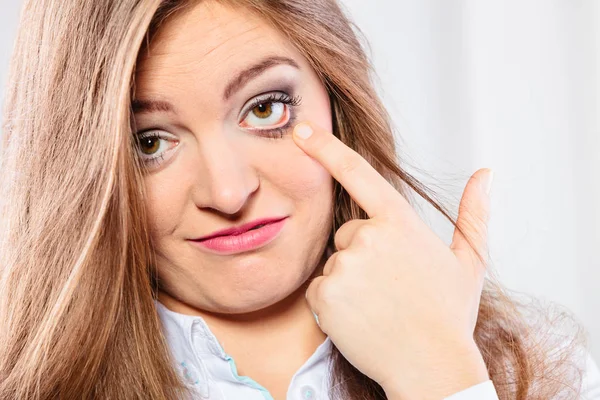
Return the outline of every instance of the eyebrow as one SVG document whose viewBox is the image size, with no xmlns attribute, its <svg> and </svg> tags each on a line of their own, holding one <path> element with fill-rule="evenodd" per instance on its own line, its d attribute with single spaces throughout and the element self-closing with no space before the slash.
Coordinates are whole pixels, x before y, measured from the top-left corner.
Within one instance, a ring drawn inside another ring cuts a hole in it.
<svg viewBox="0 0 600 400">
<path fill-rule="evenodd" d="M 226 102 L 237 92 L 252 80 L 263 74 L 267 70 L 278 65 L 288 65 L 300 69 L 298 63 L 289 57 L 275 56 L 271 56 L 262 60 L 256 64 L 240 72 L 237 76 L 230 80 L 225 89 L 223 94 L 223 98 Z M 134 99 L 131 106 L 134 114 L 142 114 L 156 112 L 172 113 L 176 114 L 175 108 L 170 102 L 162 100 L 150 100 Z"/>
<path fill-rule="evenodd" d="M 134 99 L 131 106 L 134 114 L 144 114 L 146 113 L 161 112 L 177 114 L 176 113 L 172 104 L 167 101 L 157 100 L 144 100 Z"/>
<path fill-rule="evenodd" d="M 301 67 L 292 58 L 277 56 L 271 56 L 246 69 L 241 72 L 227 84 L 222 98 L 226 101 L 237 92 L 243 88 L 244 86 L 267 70 L 278 65 L 289 65 L 298 69 Z"/>
</svg>

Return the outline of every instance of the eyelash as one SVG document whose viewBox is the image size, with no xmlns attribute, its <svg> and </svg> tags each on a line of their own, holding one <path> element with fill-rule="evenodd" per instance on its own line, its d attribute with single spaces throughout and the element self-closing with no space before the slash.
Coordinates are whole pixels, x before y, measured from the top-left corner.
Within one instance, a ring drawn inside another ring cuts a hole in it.
<svg viewBox="0 0 600 400">
<path fill-rule="evenodd" d="M 174 139 L 170 136 L 158 134 L 159 129 L 149 129 L 151 130 L 144 131 L 137 134 L 137 141 L 136 143 L 139 147 L 139 141 L 146 139 L 158 140 L 162 139 L 168 141 L 177 142 L 179 141 Z M 155 165 L 161 164 L 165 157 L 165 153 L 172 150 L 167 150 L 159 155 L 150 158 L 142 159 L 143 163 L 150 166 Z"/>
<path fill-rule="evenodd" d="M 281 103 L 290 107 L 290 116 L 288 122 L 283 126 L 277 128 L 267 129 L 256 128 L 251 130 L 261 133 L 257 136 L 270 139 L 281 139 L 292 124 L 296 121 L 296 116 L 292 109 L 301 104 L 302 98 L 298 95 L 293 97 L 283 92 L 273 92 L 265 95 L 256 96 L 254 100 L 246 107 L 242 117 L 239 122 L 243 121 L 253 109 L 262 104 L 273 103 Z M 159 134 L 160 129 L 151 129 L 140 132 L 136 135 L 138 147 L 140 141 L 144 139 L 176 141 L 169 136 Z M 143 162 L 148 165 L 156 165 L 161 164 L 164 160 L 167 150 L 159 155 L 154 157 L 144 159 Z"/>
<path fill-rule="evenodd" d="M 298 95 L 293 97 L 283 92 L 273 92 L 262 96 L 258 96 L 247 106 L 242 118 L 241 117 L 240 122 L 244 120 L 252 110 L 262 104 L 273 103 L 281 103 L 290 107 L 290 117 L 288 122 L 283 126 L 277 128 L 267 129 L 259 129 L 261 128 L 252 129 L 255 131 L 259 131 L 261 136 L 267 138 L 275 139 L 283 137 L 287 130 L 296 120 L 296 116 L 292 109 L 301 104 L 302 98 Z"/>
</svg>

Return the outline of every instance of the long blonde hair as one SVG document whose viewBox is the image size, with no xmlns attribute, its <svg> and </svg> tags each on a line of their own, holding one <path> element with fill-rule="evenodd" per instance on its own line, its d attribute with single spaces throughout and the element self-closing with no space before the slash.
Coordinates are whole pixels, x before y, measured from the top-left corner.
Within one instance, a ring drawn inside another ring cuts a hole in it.
<svg viewBox="0 0 600 400">
<path fill-rule="evenodd" d="M 138 51 L 147 48 L 163 22 L 195 2 L 179 0 L 28 0 L 25 4 L 12 62 L 3 118 L 3 145 L 0 161 L 0 219 L 2 226 L 0 251 L 0 399 L 96 398 L 101 399 L 169 399 L 186 397 L 183 383 L 174 371 L 152 300 L 156 297 L 155 270 L 144 211 L 143 172 L 134 155 L 131 102 Z M 335 0 L 230 0 L 234 5 L 247 8 L 284 33 L 312 65 L 329 92 L 332 104 L 334 133 L 363 156 L 404 195 L 413 190 L 450 218 L 421 184 L 399 166 L 388 115 L 372 87 L 370 65 L 355 31 Z M 546 399 L 558 396 L 577 397 L 577 385 L 569 382 L 578 370 L 568 357 L 572 346 L 566 345 L 560 357 L 547 355 L 551 344 L 525 323 L 519 307 L 491 280 L 483 293 L 475 337 L 502 399 Z M 355 369 L 334 349 L 333 360 L 333 386 L 343 399 L 385 399 L 381 387 Z M 350 219 L 367 217 L 338 184 L 335 188 L 335 229 Z"/>
</svg>

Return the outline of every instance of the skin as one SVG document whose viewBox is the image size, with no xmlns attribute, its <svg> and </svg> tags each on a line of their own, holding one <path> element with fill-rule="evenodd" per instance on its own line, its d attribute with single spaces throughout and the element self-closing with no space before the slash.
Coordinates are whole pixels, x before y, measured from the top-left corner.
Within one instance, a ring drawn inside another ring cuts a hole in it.
<svg viewBox="0 0 600 400">
<path fill-rule="evenodd" d="M 277 399 L 284 399 L 292 376 L 328 335 L 352 365 L 382 385 L 390 399 L 440 399 L 488 379 L 486 368 L 473 336 L 486 265 L 478 255 L 485 254 L 491 170 L 479 170 L 467 184 L 459 212 L 459 227 L 449 248 L 423 223 L 403 197 L 363 159 L 333 136 L 327 92 L 302 56 L 277 32 L 251 15 L 210 2 L 203 2 L 165 24 L 137 72 L 136 100 L 167 100 L 177 112 L 137 113 L 136 120 L 139 132 L 156 127 L 170 134 L 163 147 L 170 150 L 161 164 L 152 164 L 145 179 L 151 232 L 162 286 L 160 301 L 175 312 L 202 316 L 236 363 L 241 374 L 254 378 Z M 289 217 L 279 238 L 259 250 L 230 256 L 216 255 L 191 245 L 187 240 L 262 217 L 283 215 Z M 311 121 L 295 128 L 291 122 L 279 139 L 266 139 L 240 122 L 240 111 L 258 94 L 284 87 L 302 96 L 302 104 L 294 109 L 296 121 Z M 323 256 L 332 217 L 332 176 L 340 183 L 371 218 L 346 222 L 335 234 L 336 253 L 328 258 Z M 281 64 L 268 69 L 225 101 L 222 95 L 231 77 L 266 57 L 275 55 L 293 60 L 299 68 Z M 311 310 L 319 316 L 320 328 L 315 322 Z"/>
<path fill-rule="evenodd" d="M 307 124 L 296 126 L 294 138 L 300 147 L 323 165 L 369 216 L 368 220 L 348 220 L 335 234 L 336 251 L 326 262 L 322 275 L 312 281 L 307 292 L 307 300 L 318 317 L 321 329 L 327 333 L 346 359 L 362 372 L 380 384 L 390 399 L 441 399 L 488 380 L 486 366 L 473 338 L 485 273 L 485 263 L 481 256 L 487 252 L 487 224 L 489 217 L 489 197 L 493 176 L 492 171 L 485 169 L 476 172 L 467 184 L 461 201 L 455 234 L 450 248 L 427 227 L 404 198 L 358 154 L 327 132 Z"/>
<path fill-rule="evenodd" d="M 291 377 L 325 339 L 306 303 L 305 296 L 307 280 L 324 263 L 321 259 L 331 230 L 333 181 L 329 173 L 292 141 L 292 124 L 276 139 L 240 126 L 239 119 L 245 105 L 261 93 L 294 89 L 290 95 L 302 97 L 301 104 L 294 108 L 295 119 L 308 119 L 331 130 L 331 112 L 327 91 L 303 57 L 276 31 L 260 20 L 212 2 L 202 2 L 190 10 L 165 24 L 137 70 L 135 99 L 140 100 L 161 100 L 170 102 L 176 112 L 136 113 L 137 131 L 157 129 L 170 137 L 159 142 L 164 159 L 160 164 L 148 164 L 149 171 L 145 179 L 150 228 L 162 284 L 161 302 L 175 312 L 203 316 L 228 353 L 235 359 L 240 374 L 250 376 L 271 391 L 276 398 L 284 398 Z M 288 215 L 285 227 L 276 240 L 257 251 L 227 256 L 213 254 L 190 244 L 186 239 L 202 237 L 212 232 L 262 218 Z M 271 56 L 288 57 L 296 62 L 299 68 L 287 65 L 273 66 L 250 81 L 226 102 L 222 95 L 229 81 L 240 72 Z"/>
</svg>

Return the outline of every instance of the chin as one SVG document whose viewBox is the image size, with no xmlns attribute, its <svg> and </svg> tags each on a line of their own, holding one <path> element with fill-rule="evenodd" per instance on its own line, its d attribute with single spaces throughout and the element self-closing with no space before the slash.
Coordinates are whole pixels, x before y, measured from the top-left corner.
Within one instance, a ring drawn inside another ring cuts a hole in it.
<svg viewBox="0 0 600 400">
<path fill-rule="evenodd" d="M 225 314 L 245 314 L 257 312 L 279 305 L 284 307 L 287 302 L 291 303 L 294 296 L 303 282 L 300 282 L 296 285 L 283 286 L 280 282 L 276 282 L 272 285 L 265 285 L 261 286 L 258 292 L 255 287 L 246 291 L 238 289 L 230 291 L 228 297 L 217 300 L 214 305 L 215 309 L 209 311 Z"/>
<path fill-rule="evenodd" d="M 218 309 L 212 310 L 213 312 L 221 314 L 247 314 L 261 311 L 267 309 L 273 305 L 278 303 L 278 300 L 269 298 L 270 299 L 255 299 L 249 300 L 245 302 L 240 302 L 241 299 L 237 299 L 234 301 L 223 304 L 218 306 Z"/>
</svg>

